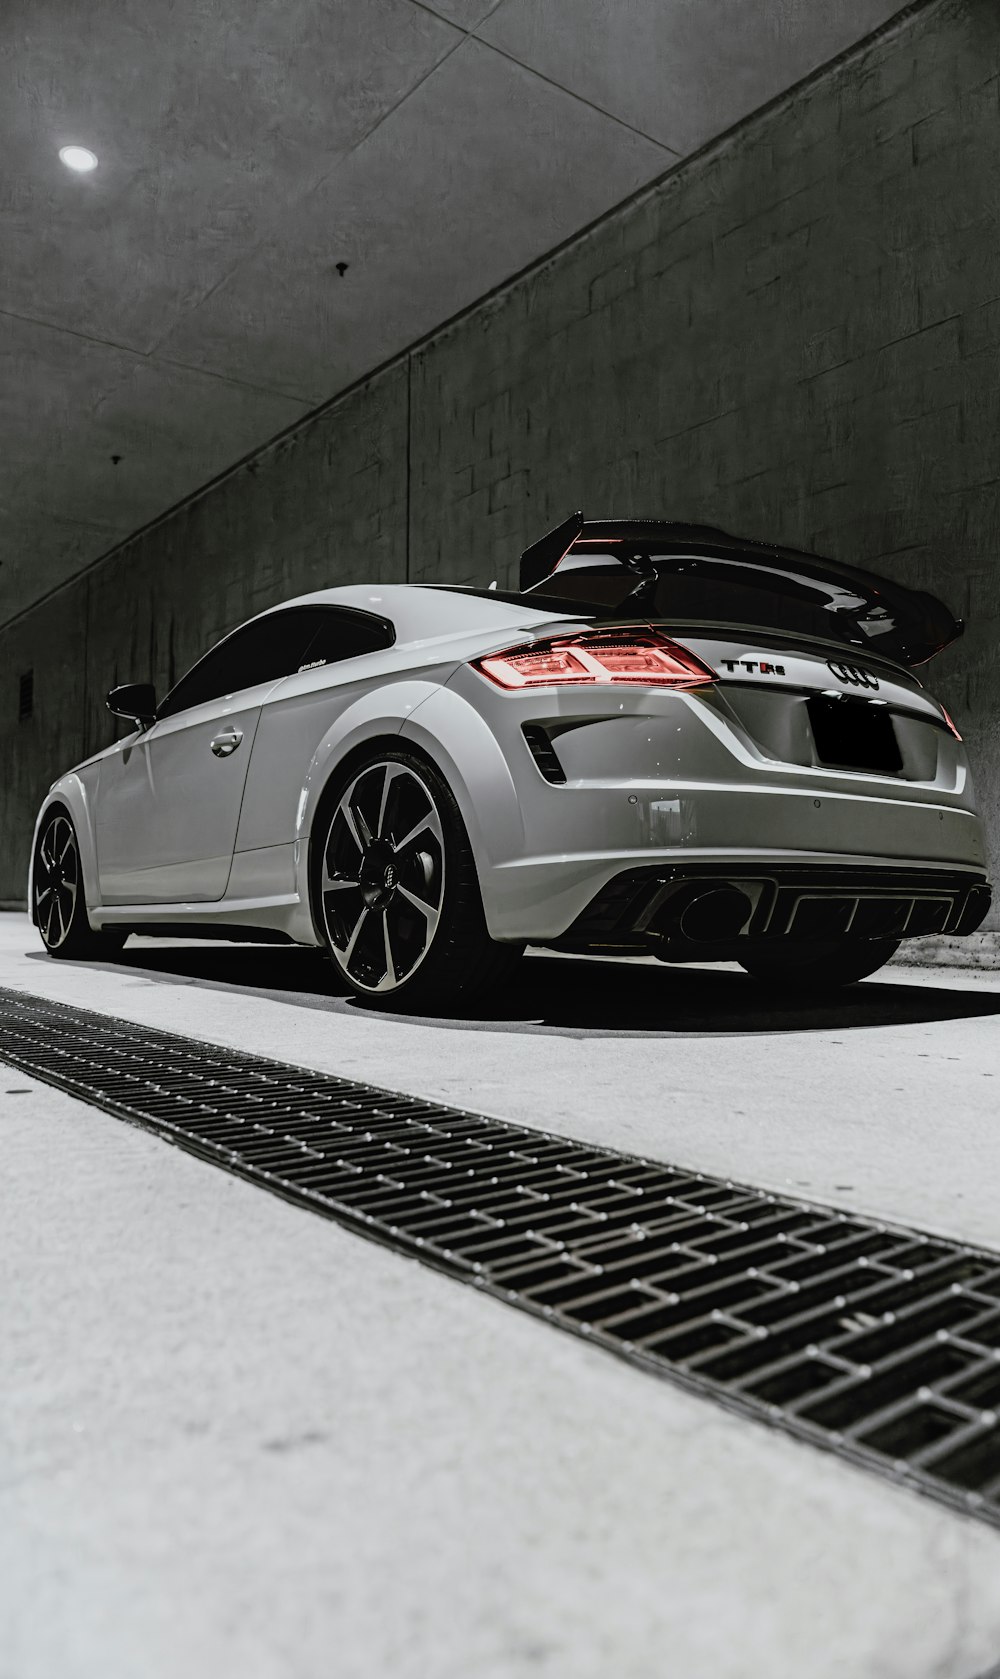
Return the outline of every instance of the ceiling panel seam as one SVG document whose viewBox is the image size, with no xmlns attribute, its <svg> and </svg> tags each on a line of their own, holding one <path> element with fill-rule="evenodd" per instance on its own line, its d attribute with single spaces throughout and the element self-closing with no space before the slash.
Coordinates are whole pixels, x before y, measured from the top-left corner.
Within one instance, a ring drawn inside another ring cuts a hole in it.
<svg viewBox="0 0 1000 1679">
<path fill-rule="evenodd" d="M 589 99 L 571 87 L 551 76 L 494 42 L 483 38 L 479 33 L 485 23 L 493 19 L 505 4 L 505 0 L 496 1 L 471 29 L 457 23 L 455 27 L 462 29 L 466 36 L 474 39 L 482 46 L 515 64 L 539 80 L 570 96 L 582 105 L 613 121 L 630 132 L 652 142 L 669 155 L 680 158 L 683 154 L 643 129 L 629 122 L 616 112 Z M 439 18 L 444 16 L 424 0 L 410 0 L 410 4 Z"/>
<path fill-rule="evenodd" d="M 171 357 L 158 355 L 153 351 L 143 351 L 111 339 L 99 337 L 62 324 L 7 309 L 0 309 L 0 319 L 9 319 L 40 330 L 70 337 L 99 348 L 110 349 L 123 356 L 132 358 L 137 366 L 167 367 L 205 377 L 230 386 L 265 396 L 281 398 L 291 403 L 309 404 L 312 400 L 308 394 L 289 394 L 285 388 L 257 384 L 205 366 L 194 366 Z"/>
<path fill-rule="evenodd" d="M 495 43 L 474 35 L 477 44 L 520 68 L 536 79 L 566 95 L 582 106 L 609 120 L 629 132 L 654 145 L 667 156 L 679 160 L 685 155 L 608 109 L 592 101 L 565 84 L 556 80 Z"/>
<path fill-rule="evenodd" d="M 283 213 L 291 207 L 301 207 L 338 172 L 340 168 L 374 136 L 382 126 L 404 106 L 469 39 L 468 34 L 435 13 L 439 21 L 455 31 L 456 39 L 431 67 L 416 79 L 403 95 L 378 116 L 358 139 L 339 153 L 329 169 L 309 185 L 302 195 L 285 203 Z M 254 258 L 272 236 L 280 216 L 229 268 L 212 283 L 184 313 L 188 316 L 195 314 L 220 289 Z M 181 315 L 150 347 L 149 354 L 154 355 L 176 329 Z"/>
<path fill-rule="evenodd" d="M 223 373 L 204 365 L 194 365 L 167 355 L 150 352 L 145 359 L 151 365 L 161 368 L 169 368 L 196 376 L 203 376 L 233 387 L 263 396 L 279 398 L 292 404 L 302 404 L 310 413 L 316 405 L 311 394 L 292 392 L 285 386 L 275 386 L 255 384 L 231 374 Z"/>
<path fill-rule="evenodd" d="M 66 325 L 5 308 L 0 308 L 0 318 L 21 322 L 32 327 L 78 339 L 101 348 L 109 348 L 123 355 L 133 357 L 140 362 L 146 359 L 144 352 L 133 347 L 111 339 L 96 336 Z"/>
<path fill-rule="evenodd" d="M 363 149 L 383 126 L 393 118 L 419 90 L 437 74 L 448 61 L 470 41 L 474 41 L 477 46 L 516 66 L 533 79 L 573 100 L 579 105 L 652 145 L 666 158 L 679 162 L 684 155 L 608 109 L 597 104 L 502 48 L 479 37 L 475 31 L 464 31 L 454 45 L 390 107 L 382 114 L 356 142 L 339 154 L 332 167 L 311 184 L 301 197 L 293 201 L 297 209 L 307 204 L 355 154 Z M 184 313 L 191 317 L 224 286 L 252 262 L 273 234 L 273 225 L 197 298 Z M 147 353 L 154 356 L 176 331 L 178 322 L 174 321 Z M 419 4 L 419 0 L 410 0 L 410 4 Z M 275 394 L 288 394 L 284 389 Z"/>
<path fill-rule="evenodd" d="M 477 23 L 470 28 L 442 12 L 427 0 L 410 0 L 410 4 L 442 20 L 450 23 L 467 35 L 475 36 L 480 28 L 500 10 L 506 0 L 493 0 Z"/>
<path fill-rule="evenodd" d="M 675 160 L 666 170 L 574 232 L 401 349 L 295 419 L 264 442 L 247 451 L 233 463 L 141 525 L 75 572 L 0 623 L 0 630 L 12 626 L 163 523 L 193 504 L 245 467 L 391 369 L 400 367 L 404 360 L 424 350 L 483 307 L 495 301 L 530 274 L 538 272 L 591 235 L 598 227 L 661 189 L 665 181 L 699 165 L 709 155 L 731 143 L 735 135 L 799 97 L 805 90 L 899 31 L 916 15 L 949 7 L 955 0 L 912 0 L 875 29 L 848 46 L 687 155 Z M 465 41 L 475 37 L 454 25 Z"/>
</svg>

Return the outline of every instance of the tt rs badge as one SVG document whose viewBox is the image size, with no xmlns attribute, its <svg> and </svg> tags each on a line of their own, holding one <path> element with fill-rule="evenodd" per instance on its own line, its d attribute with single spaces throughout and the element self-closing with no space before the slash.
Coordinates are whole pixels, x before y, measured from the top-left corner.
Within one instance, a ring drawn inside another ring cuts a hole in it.
<svg viewBox="0 0 1000 1679">
<path fill-rule="evenodd" d="M 736 660 L 719 660 L 720 667 L 725 669 L 732 673 L 739 671 L 744 671 L 748 673 L 758 673 L 762 676 L 771 675 L 785 675 L 785 669 L 783 665 L 765 661 L 746 659 Z"/>
</svg>

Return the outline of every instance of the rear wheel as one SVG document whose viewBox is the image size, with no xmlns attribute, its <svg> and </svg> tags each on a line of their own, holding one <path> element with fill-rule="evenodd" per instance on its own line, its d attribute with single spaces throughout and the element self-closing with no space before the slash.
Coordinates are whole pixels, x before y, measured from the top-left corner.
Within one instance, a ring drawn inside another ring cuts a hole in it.
<svg viewBox="0 0 1000 1679">
<path fill-rule="evenodd" d="M 871 975 L 889 961 L 899 947 L 898 940 L 842 940 L 800 946 L 778 945 L 773 949 L 740 959 L 740 964 L 753 978 L 776 987 L 816 992 L 850 985 Z"/>
<path fill-rule="evenodd" d="M 78 840 L 71 819 L 63 811 L 54 811 L 42 827 L 35 854 L 33 877 L 34 914 L 46 951 L 53 957 L 79 959 L 113 957 L 124 945 L 126 935 L 116 930 L 99 931 L 92 928 L 87 915 Z"/>
<path fill-rule="evenodd" d="M 488 936 L 472 848 L 454 796 L 441 776 L 421 758 L 402 749 L 385 749 L 360 766 L 338 787 L 319 832 L 314 879 L 316 915 L 330 955 L 351 990 L 378 1006 L 428 1008 L 482 993 L 509 975 L 523 947 L 499 944 Z"/>
</svg>

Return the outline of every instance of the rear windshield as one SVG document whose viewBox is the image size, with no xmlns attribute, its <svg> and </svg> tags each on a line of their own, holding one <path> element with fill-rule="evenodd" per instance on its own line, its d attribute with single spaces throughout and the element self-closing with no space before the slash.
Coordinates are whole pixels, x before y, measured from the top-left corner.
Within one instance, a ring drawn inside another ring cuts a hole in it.
<svg viewBox="0 0 1000 1679">
<path fill-rule="evenodd" d="M 836 641 L 909 664 L 921 663 L 954 639 L 961 630 L 946 607 L 932 596 L 835 565 L 810 556 L 755 556 L 662 553 L 650 552 L 659 577 L 653 604 L 645 602 L 634 611 L 669 622 L 733 626 Z M 639 580 L 616 562 L 610 549 L 570 553 L 543 585 L 518 599 L 546 606 L 630 613 L 629 595 Z"/>
</svg>

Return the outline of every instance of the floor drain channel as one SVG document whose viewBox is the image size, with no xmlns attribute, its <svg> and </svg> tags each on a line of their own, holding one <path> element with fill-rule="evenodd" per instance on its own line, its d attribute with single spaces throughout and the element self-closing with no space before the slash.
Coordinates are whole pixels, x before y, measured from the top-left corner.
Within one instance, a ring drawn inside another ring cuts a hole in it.
<svg viewBox="0 0 1000 1679">
<path fill-rule="evenodd" d="M 21 993 L 0 990 L 0 1058 L 105 1110 L 152 1128 L 189 1149 L 671 1379 L 1000 1525 L 1000 1255 L 494 1119 L 200 1042 Z"/>
</svg>

